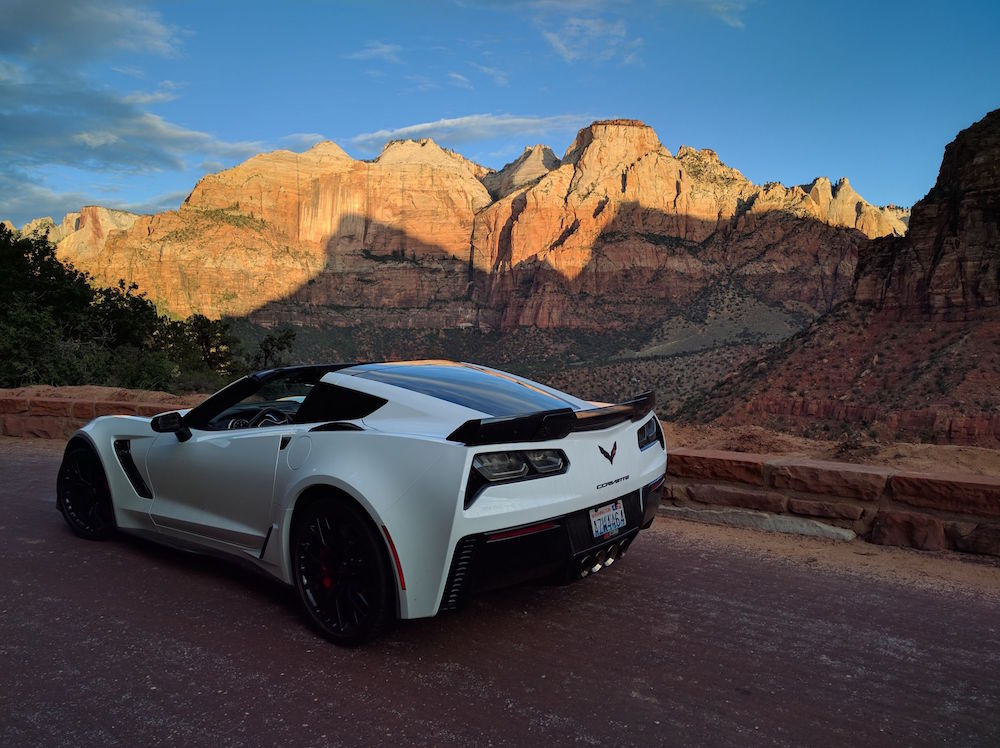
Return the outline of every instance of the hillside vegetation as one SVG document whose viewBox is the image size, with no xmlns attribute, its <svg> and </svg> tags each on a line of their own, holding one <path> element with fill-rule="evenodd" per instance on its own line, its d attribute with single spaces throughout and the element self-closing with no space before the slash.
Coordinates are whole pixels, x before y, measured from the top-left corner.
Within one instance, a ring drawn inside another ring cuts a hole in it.
<svg viewBox="0 0 1000 748">
<path fill-rule="evenodd" d="M 37 384 L 70 385 L 94 383 L 133 388 L 180 390 L 214 388 L 238 372 L 255 364 L 273 365 L 290 343 L 287 331 L 264 337 L 252 358 L 243 358 L 240 344 L 226 322 L 195 315 L 180 322 L 159 314 L 151 301 L 123 281 L 112 287 L 95 286 L 88 275 L 58 260 L 54 245 L 43 235 L 25 236 L 0 225 L 0 376 L 0 387 L 10 388 Z"/>
</svg>

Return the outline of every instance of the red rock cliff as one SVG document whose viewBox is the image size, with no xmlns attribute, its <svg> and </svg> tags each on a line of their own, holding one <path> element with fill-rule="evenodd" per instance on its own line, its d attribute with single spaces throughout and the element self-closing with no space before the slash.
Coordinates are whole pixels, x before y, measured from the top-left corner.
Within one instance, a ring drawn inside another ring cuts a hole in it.
<svg viewBox="0 0 1000 748">
<path fill-rule="evenodd" d="M 88 221 L 60 236 L 59 253 L 104 282 L 133 281 L 165 310 L 181 316 L 197 312 L 210 316 L 254 314 L 259 321 L 288 320 L 306 324 L 350 326 L 364 321 L 392 326 L 510 328 L 521 326 L 600 328 L 625 327 L 667 314 L 666 309 L 686 304 L 719 279 L 733 280 L 749 295 L 810 315 L 825 311 L 847 295 L 859 252 L 872 237 L 905 233 L 905 214 L 868 205 L 843 179 L 834 186 L 824 177 L 805 187 L 755 186 L 713 152 L 682 147 L 675 156 L 664 148 L 652 129 L 635 120 L 609 120 L 582 129 L 561 160 L 538 145 L 500 172 L 491 172 L 427 140 L 391 142 L 374 162 L 355 161 L 333 143 L 323 143 L 302 154 L 280 151 L 259 155 L 236 167 L 201 179 L 179 210 L 135 218 L 96 233 Z"/>
<path fill-rule="evenodd" d="M 995 447 L 1000 437 L 1000 178 L 1000 113 L 999 109 L 962 132 L 946 148 L 937 182 L 931 191 L 913 207 L 909 232 L 905 237 L 886 237 L 862 248 L 852 297 L 761 361 L 755 361 L 725 380 L 705 401 L 688 403 L 688 415 L 697 420 L 719 419 L 724 424 L 753 423 L 823 436 L 851 428 L 877 431 L 883 436 Z"/>
<path fill-rule="evenodd" d="M 946 147 L 937 182 L 928 194 L 913 207 L 907 238 L 876 242 L 863 255 L 854 296 L 857 301 L 883 308 L 924 311 L 953 317 L 1000 304 L 1000 110 L 996 110 L 962 132 Z"/>
</svg>

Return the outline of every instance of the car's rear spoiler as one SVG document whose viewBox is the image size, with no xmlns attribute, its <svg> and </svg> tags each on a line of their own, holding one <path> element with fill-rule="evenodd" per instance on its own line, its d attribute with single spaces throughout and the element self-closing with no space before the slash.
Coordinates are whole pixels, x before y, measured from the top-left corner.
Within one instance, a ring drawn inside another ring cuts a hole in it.
<svg viewBox="0 0 1000 748">
<path fill-rule="evenodd" d="M 567 408 L 536 412 L 523 415 L 469 420 L 449 435 L 448 440 L 458 442 L 469 446 L 504 443 L 543 441 L 563 438 L 572 432 L 601 430 L 621 423 L 627 420 L 638 421 L 653 410 L 655 403 L 655 394 L 651 391 L 623 403 L 591 409 L 577 411 Z"/>
</svg>

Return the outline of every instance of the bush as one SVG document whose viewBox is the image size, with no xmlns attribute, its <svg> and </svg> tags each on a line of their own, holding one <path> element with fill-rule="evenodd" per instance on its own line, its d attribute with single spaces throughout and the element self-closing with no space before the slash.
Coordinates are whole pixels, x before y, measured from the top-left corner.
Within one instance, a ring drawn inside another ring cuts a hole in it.
<svg viewBox="0 0 1000 748">
<path fill-rule="evenodd" d="M 183 322 L 172 321 L 158 313 L 154 305 L 133 285 L 120 281 L 116 287 L 94 287 L 89 276 L 59 261 L 47 236 L 23 236 L 0 225 L 0 387 L 17 387 L 35 384 L 67 385 L 93 384 L 154 389 L 183 387 L 197 381 L 200 388 L 215 388 L 243 366 L 238 343 L 226 323 L 197 316 Z"/>
</svg>

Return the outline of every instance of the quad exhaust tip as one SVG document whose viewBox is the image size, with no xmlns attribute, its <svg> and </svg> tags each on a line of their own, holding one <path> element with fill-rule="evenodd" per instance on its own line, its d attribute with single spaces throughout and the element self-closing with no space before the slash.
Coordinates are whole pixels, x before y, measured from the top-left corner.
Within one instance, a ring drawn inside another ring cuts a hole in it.
<svg viewBox="0 0 1000 748">
<path fill-rule="evenodd" d="M 587 554 L 578 565 L 578 574 L 580 578 L 584 578 L 599 571 L 603 568 L 609 567 L 617 560 L 623 557 L 632 539 L 626 538 L 599 551 L 594 555 Z"/>
</svg>

